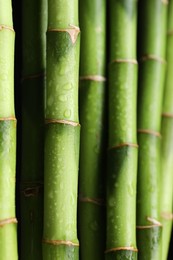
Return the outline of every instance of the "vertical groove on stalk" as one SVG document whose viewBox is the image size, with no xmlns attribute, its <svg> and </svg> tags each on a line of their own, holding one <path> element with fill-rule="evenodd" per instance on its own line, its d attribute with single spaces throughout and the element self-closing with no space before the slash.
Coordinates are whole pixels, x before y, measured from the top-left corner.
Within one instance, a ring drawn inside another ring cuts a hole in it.
<svg viewBox="0 0 173 260">
<path fill-rule="evenodd" d="M 167 5 L 163 1 L 153 0 L 149 0 L 147 1 L 139 1 L 139 39 L 138 43 L 139 49 L 138 55 L 140 63 L 139 70 L 138 104 L 138 140 L 139 146 L 138 169 L 137 212 L 137 241 L 140 259 L 161 259 L 161 237 L 162 227 L 160 223 L 160 210 L 159 206 L 160 202 L 159 188 L 160 184 L 160 133 L 162 104 L 164 80 L 166 63 L 165 58 L 166 27 Z"/>
<path fill-rule="evenodd" d="M 46 37 L 47 15 L 46 0 L 24 0 L 22 3 L 22 139 L 21 186 L 21 258 L 27 260 L 42 259 L 42 243 L 43 221 L 43 178 L 44 132 L 44 81 L 46 48 Z"/>
<path fill-rule="evenodd" d="M 173 34 L 170 33 L 173 32 L 173 1 L 170 0 L 168 10 L 168 15 L 167 38 L 167 53 L 166 57 L 167 61 L 167 66 L 164 95 L 162 113 L 162 123 L 161 132 L 162 136 L 161 147 L 161 218 L 163 226 L 162 237 L 162 260 L 166 260 L 168 255 L 169 244 L 171 235 L 172 223 L 172 217 L 173 219 L 172 210 L 172 203 L 173 189 L 172 185 L 173 181 L 173 72 L 172 74 L 173 68 Z"/>
<path fill-rule="evenodd" d="M 137 4 L 137 0 L 110 0 L 110 53 L 109 76 L 109 139 L 108 162 L 107 198 L 107 240 L 106 259 L 137 259 L 136 238 L 136 187 L 137 165 L 137 154 L 138 154 L 136 141 L 136 117 L 137 73 L 136 48 L 136 28 Z"/>
<path fill-rule="evenodd" d="M 17 221 L 15 217 L 15 178 L 16 156 L 16 123 L 14 107 L 14 47 L 15 33 L 13 29 L 11 0 L 0 0 L 0 259 L 6 260 L 11 259 L 18 260 L 17 245 L 17 227 L 16 225 Z"/>
<path fill-rule="evenodd" d="M 79 244 L 77 237 L 77 196 L 78 174 L 79 147 L 80 127 L 78 120 L 78 93 L 79 47 L 80 39 L 79 35 L 80 31 L 78 27 L 78 0 L 63 0 L 48 0 L 48 19 L 47 42 L 47 57 L 46 80 L 46 97 L 45 120 L 46 125 L 45 130 L 45 170 L 44 207 L 44 223 L 43 246 L 43 259 L 78 259 Z"/>
<path fill-rule="evenodd" d="M 105 241 L 105 192 L 103 187 L 104 185 L 105 161 L 105 130 L 104 131 L 105 125 L 105 84 L 105 63 L 106 21 L 106 0 L 88 0 L 84 1 L 80 0 L 80 15 L 81 41 L 80 77 L 80 112 L 81 134 L 79 180 L 79 227 L 80 253 L 81 259 L 99 260 L 104 259 Z"/>
</svg>

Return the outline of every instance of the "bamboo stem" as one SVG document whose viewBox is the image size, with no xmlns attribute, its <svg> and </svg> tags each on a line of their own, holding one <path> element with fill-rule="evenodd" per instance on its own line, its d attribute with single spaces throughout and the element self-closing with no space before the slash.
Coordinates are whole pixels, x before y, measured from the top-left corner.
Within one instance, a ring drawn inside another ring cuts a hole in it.
<svg viewBox="0 0 173 260">
<path fill-rule="evenodd" d="M 79 193 L 79 228 L 80 250 L 80 255 L 82 259 L 99 260 L 104 259 L 105 239 L 105 206 L 104 200 L 105 194 L 103 186 L 104 186 L 104 177 L 105 165 L 104 161 L 105 155 L 105 140 L 104 142 L 105 134 L 105 118 L 104 114 L 105 106 L 105 60 L 106 20 L 106 0 L 88 0 L 84 1 L 80 0 L 80 27 L 82 32 L 81 37 L 81 48 L 80 71 L 80 111 L 81 133 L 80 158 Z"/>
<path fill-rule="evenodd" d="M 44 223 L 43 246 L 43 259 L 78 259 L 79 243 L 77 237 L 77 197 L 79 146 L 79 142 L 80 126 L 78 120 L 78 78 L 79 56 L 79 35 L 80 31 L 78 27 L 78 0 L 71 1 L 67 0 L 63 1 L 59 0 L 48 0 L 48 20 L 47 43 L 47 67 L 46 90 L 46 102 L 45 117 L 46 121 L 45 138 L 45 170 L 44 209 Z M 65 241 L 62 243 L 59 241 Z"/>
<path fill-rule="evenodd" d="M 139 52 L 138 54 L 140 63 L 139 68 L 138 120 L 138 129 L 144 129 L 145 131 L 139 131 L 138 134 L 139 152 L 138 163 L 138 178 L 137 201 L 137 241 L 140 259 L 161 259 L 161 238 L 162 226 L 160 222 L 160 210 L 159 206 L 160 202 L 159 188 L 160 184 L 160 143 L 161 137 L 160 133 L 163 90 L 166 64 L 165 57 L 166 28 L 167 6 L 163 1 L 153 0 L 147 1 L 139 1 Z"/>
<path fill-rule="evenodd" d="M 107 202 L 107 238 L 106 259 L 137 259 L 136 236 L 136 186 L 137 164 L 137 154 L 138 154 L 136 141 L 136 105 L 137 83 L 136 39 L 136 28 L 137 2 L 134 0 L 126 0 L 120 1 L 110 0 L 110 54 L 109 77 L 109 139 L 108 162 Z"/>
<path fill-rule="evenodd" d="M 16 225 L 17 221 L 15 215 L 15 177 L 16 155 L 16 122 L 14 108 L 14 46 L 15 34 L 13 29 L 12 16 L 12 8 L 10 0 L 1 0 L 0 3 L 0 259 L 6 260 L 11 259 L 18 260 L 17 245 L 17 227 Z"/>
</svg>

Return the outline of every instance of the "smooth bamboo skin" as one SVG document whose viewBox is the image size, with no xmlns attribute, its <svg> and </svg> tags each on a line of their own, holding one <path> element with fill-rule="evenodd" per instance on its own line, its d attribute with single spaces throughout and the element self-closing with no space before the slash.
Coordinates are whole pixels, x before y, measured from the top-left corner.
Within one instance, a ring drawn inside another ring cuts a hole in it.
<svg viewBox="0 0 173 260">
<path fill-rule="evenodd" d="M 43 246 L 43 259 L 60 259 L 65 260 L 70 259 L 78 260 L 79 246 L 77 236 L 77 197 L 78 175 L 79 145 L 79 140 L 80 126 L 78 123 L 78 90 L 79 56 L 79 41 L 80 43 L 78 24 L 78 0 L 68 1 L 48 0 L 48 20 L 47 43 L 46 103 L 45 116 L 46 121 L 45 144 L 45 170 L 44 209 L 44 223 Z M 65 31 L 69 29 L 72 31 Z"/>
<path fill-rule="evenodd" d="M 161 132 L 162 136 L 161 149 L 161 218 L 163 226 L 162 237 L 162 260 L 166 260 L 168 256 L 169 245 L 171 236 L 172 223 L 172 219 L 173 187 L 172 183 L 173 183 L 173 140 L 173 93 L 172 95 L 173 89 L 173 72 L 172 74 L 173 66 L 173 47 L 172 49 L 173 43 L 173 1 L 171 0 L 168 7 L 168 16 L 167 39 L 167 55 L 166 53 L 167 67 L 165 85 L 163 104 L 162 125 Z"/>
<path fill-rule="evenodd" d="M 14 108 L 14 46 L 15 34 L 13 29 L 12 16 L 12 8 L 10 0 L 1 0 L 0 3 L 0 259 L 6 260 L 11 259 L 18 260 L 17 243 L 17 229 L 15 215 L 15 177 L 16 155 L 16 124 Z"/>
<path fill-rule="evenodd" d="M 138 155 L 136 135 L 136 127 L 137 73 L 136 50 L 136 26 L 137 2 L 133 0 L 129 1 L 112 1 L 110 3 L 110 53 L 109 76 L 109 139 L 108 162 L 107 198 L 107 232 L 106 259 L 137 259 L 136 238 L 136 187 L 137 165 L 137 155 Z"/>
<path fill-rule="evenodd" d="M 80 250 L 80 255 L 81 259 L 99 260 L 104 259 L 105 241 L 105 193 L 103 188 L 105 167 L 105 147 L 104 134 L 105 118 L 104 114 L 105 104 L 105 43 L 106 36 L 105 34 L 106 28 L 106 0 L 89 0 L 83 1 L 79 1 L 80 11 L 81 46 L 80 59 L 80 74 L 81 78 L 80 83 L 80 112 L 81 134 L 80 154 L 79 181 L 79 198 L 78 211 Z M 90 202 L 84 200 L 90 198 Z M 86 77 L 92 77 L 89 79 Z"/>
<path fill-rule="evenodd" d="M 43 159 L 44 153 L 44 81 L 46 48 L 47 8 L 46 0 L 41 0 L 37 1 L 33 0 L 24 0 L 22 3 L 22 55 L 23 53 L 22 75 L 22 137 L 21 188 L 21 259 L 38 259 L 36 260 L 42 259 L 42 245 L 43 223 L 43 167 L 44 161 Z"/>
<path fill-rule="evenodd" d="M 139 259 L 153 259 L 157 260 L 161 259 L 161 248 L 162 228 L 160 222 L 160 156 L 160 140 L 159 133 L 160 133 L 163 92 L 165 73 L 165 53 L 166 31 L 167 7 L 166 1 L 151 0 L 149 1 L 139 1 L 139 54 L 138 52 L 140 62 L 139 71 L 138 109 L 138 141 L 139 147 L 138 170 L 137 208 L 137 242 L 139 253 Z M 150 133 L 145 133 L 146 129 Z"/>
</svg>

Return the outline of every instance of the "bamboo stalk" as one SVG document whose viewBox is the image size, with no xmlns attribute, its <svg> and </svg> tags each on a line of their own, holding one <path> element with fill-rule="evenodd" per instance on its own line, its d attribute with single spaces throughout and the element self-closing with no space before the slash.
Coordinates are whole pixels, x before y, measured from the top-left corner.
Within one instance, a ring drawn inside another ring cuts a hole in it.
<svg viewBox="0 0 173 260">
<path fill-rule="evenodd" d="M 163 90 L 166 64 L 165 59 L 166 26 L 167 12 L 167 1 L 150 0 L 148 1 L 139 1 L 139 59 L 140 63 L 139 70 L 139 84 L 138 107 L 138 139 L 139 147 L 138 170 L 137 209 L 137 241 L 140 259 L 161 259 L 161 237 L 162 227 L 160 221 L 160 187 L 159 189 L 160 181 L 160 132 Z"/>
<path fill-rule="evenodd" d="M 78 122 L 78 78 L 79 56 L 79 41 L 78 14 L 78 0 L 72 1 L 48 0 L 48 20 L 47 43 L 47 59 L 46 102 L 45 117 L 46 121 L 45 144 L 45 178 L 44 201 L 44 224 L 43 247 L 43 259 L 78 259 L 79 244 L 77 237 L 76 219 L 77 211 L 77 197 L 79 146 L 79 138 L 80 126 Z"/>
<path fill-rule="evenodd" d="M 136 114 L 137 72 L 136 49 L 136 27 L 137 5 L 137 1 L 133 0 L 126 0 L 120 1 L 110 0 L 110 54 L 109 77 L 109 139 L 108 162 L 107 200 L 107 240 L 106 259 L 137 259 L 136 238 L 136 187 L 137 165 L 137 150 L 138 146 L 136 143 Z"/>
<path fill-rule="evenodd" d="M 88 0 L 84 1 L 80 0 L 80 13 L 81 43 L 80 76 L 80 111 L 81 133 L 79 180 L 79 226 L 80 252 L 81 259 L 99 260 L 104 259 L 105 241 L 105 194 L 103 186 L 104 182 L 105 162 L 104 163 L 105 153 L 105 142 L 104 140 L 105 136 L 104 132 L 105 124 L 104 116 L 105 104 L 105 60 L 106 20 L 106 0 Z"/>
<path fill-rule="evenodd" d="M 42 243 L 43 221 L 43 178 L 44 132 L 44 82 L 45 60 L 46 31 L 47 23 L 46 19 L 47 15 L 46 2 L 45 0 L 33 1 L 35 0 L 24 0 L 22 3 L 22 56 L 22 134 L 22 140 L 21 185 L 21 259 L 42 259 Z"/>
<path fill-rule="evenodd" d="M 168 255 L 169 245 L 171 236 L 172 222 L 173 216 L 172 212 L 173 194 L 173 185 L 172 187 L 173 179 L 173 72 L 172 74 L 173 66 L 173 47 L 172 49 L 173 43 L 173 1 L 171 0 L 169 4 L 168 13 L 167 39 L 167 53 L 166 57 L 167 61 L 167 69 L 166 76 L 165 85 L 162 114 L 162 126 L 161 131 L 162 135 L 161 152 L 161 215 L 163 228 L 162 235 L 162 260 L 166 260 Z"/>
<path fill-rule="evenodd" d="M 14 107 L 14 45 L 15 35 L 13 27 L 12 16 L 12 8 L 10 0 L 0 0 L 0 259 L 6 260 L 11 259 L 18 260 L 17 245 L 17 225 L 16 227 L 17 220 L 15 216 L 15 177 L 16 155 L 16 123 Z"/>
</svg>

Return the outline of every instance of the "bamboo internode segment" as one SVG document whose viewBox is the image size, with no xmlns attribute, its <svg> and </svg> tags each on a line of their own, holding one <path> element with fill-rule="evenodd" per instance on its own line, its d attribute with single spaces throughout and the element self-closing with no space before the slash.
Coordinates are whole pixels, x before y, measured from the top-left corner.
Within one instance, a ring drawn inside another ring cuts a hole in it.
<svg viewBox="0 0 173 260">
<path fill-rule="evenodd" d="M 70 28 L 61 29 L 57 28 L 53 29 L 55 28 L 48 28 L 47 32 L 67 32 L 70 36 L 73 44 L 76 42 L 78 35 L 80 32 L 80 28 L 74 25 L 70 25 Z"/>
<path fill-rule="evenodd" d="M 151 60 L 159 62 L 165 64 L 167 63 L 166 60 L 160 57 L 153 54 L 149 54 L 145 55 L 140 58 L 140 62 L 143 62 Z"/>
<path fill-rule="evenodd" d="M 81 82 L 83 80 L 87 80 L 101 82 L 105 82 L 106 81 L 106 77 L 104 77 L 100 75 L 88 75 L 86 76 L 80 76 L 79 80 L 80 78 Z"/>
<path fill-rule="evenodd" d="M 30 80 L 38 78 L 45 77 L 45 73 L 44 72 L 40 72 L 40 73 L 29 75 L 25 75 L 27 76 L 22 77 L 21 82 L 25 81 L 26 80 Z"/>
<path fill-rule="evenodd" d="M 137 132 L 140 133 L 152 135 L 160 138 L 162 137 L 160 133 L 149 129 L 138 129 Z"/>
<path fill-rule="evenodd" d="M 0 31 L 4 30 L 3 29 L 12 31 L 13 33 L 14 31 L 13 27 L 8 26 L 4 25 L 0 25 Z"/>
<path fill-rule="evenodd" d="M 81 125 L 77 122 L 67 120 L 61 119 L 63 120 L 60 120 L 56 119 L 58 120 L 54 119 L 46 119 L 45 122 L 45 124 L 59 124 L 70 125 L 76 127 Z"/>
<path fill-rule="evenodd" d="M 162 113 L 162 117 L 169 118 L 173 118 L 173 114 L 171 113 Z"/>
<path fill-rule="evenodd" d="M 7 218 L 9 219 L 0 220 L 0 227 L 2 227 L 7 224 L 9 224 L 16 223 L 14 224 L 18 223 L 17 219 L 15 218 Z"/>
<path fill-rule="evenodd" d="M 138 252 L 138 249 L 133 247 L 117 247 L 115 248 L 108 249 L 104 252 L 106 253 L 110 253 L 111 252 L 123 250 L 129 251 Z"/>
<path fill-rule="evenodd" d="M 53 240 L 43 239 L 43 243 L 48 244 L 60 246 L 60 245 L 73 246 L 79 247 L 79 243 L 75 243 L 71 241 L 59 240 Z"/>
<path fill-rule="evenodd" d="M 86 202 L 95 204 L 101 206 L 105 206 L 105 203 L 103 199 L 96 198 L 82 197 L 79 196 L 79 201 L 82 202 Z"/>
<path fill-rule="evenodd" d="M 138 148 L 139 147 L 138 144 L 132 143 L 127 143 L 129 142 L 125 143 L 119 144 L 118 145 L 110 147 L 107 149 L 110 150 L 115 149 L 127 146 L 132 147 Z"/>
<path fill-rule="evenodd" d="M 136 59 L 116 59 L 112 61 L 111 60 L 110 64 L 115 63 L 128 63 L 137 65 L 138 63 Z"/>
</svg>

